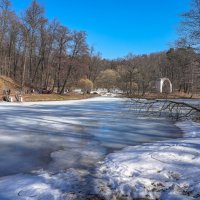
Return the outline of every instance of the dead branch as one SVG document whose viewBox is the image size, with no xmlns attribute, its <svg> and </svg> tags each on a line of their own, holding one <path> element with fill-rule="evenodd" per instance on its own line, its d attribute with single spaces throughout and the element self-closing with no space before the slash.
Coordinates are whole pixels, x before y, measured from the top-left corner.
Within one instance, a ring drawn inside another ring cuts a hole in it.
<svg viewBox="0 0 200 200">
<path fill-rule="evenodd" d="M 177 100 L 165 99 L 156 99 L 152 100 L 140 99 L 132 99 L 132 106 L 136 108 L 137 108 L 138 113 L 144 115 L 151 116 L 153 115 L 158 117 L 165 116 L 166 116 L 174 120 L 191 119 L 198 119 L 200 115 L 200 104 L 195 103 L 191 101 L 190 103 L 186 102 Z"/>
</svg>

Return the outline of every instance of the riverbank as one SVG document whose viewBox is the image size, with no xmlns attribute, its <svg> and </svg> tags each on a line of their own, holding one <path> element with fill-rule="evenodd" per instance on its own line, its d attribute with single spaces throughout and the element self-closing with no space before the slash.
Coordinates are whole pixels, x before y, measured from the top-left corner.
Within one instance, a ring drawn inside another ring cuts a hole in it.
<svg viewBox="0 0 200 200">
<path fill-rule="evenodd" d="M 82 95 L 84 94 L 73 93 L 69 93 L 67 94 L 62 95 L 56 94 L 38 94 L 24 95 L 24 100 L 25 102 L 29 102 L 46 101 L 58 101 L 75 100 L 79 100 L 91 98 L 99 96 L 96 94 L 86 94 Z"/>
<path fill-rule="evenodd" d="M 91 98 L 100 96 L 97 94 L 85 94 L 73 93 L 69 93 L 67 94 L 62 95 L 56 94 L 29 94 L 23 95 L 23 101 L 26 102 L 38 102 L 45 101 L 43 102 L 52 101 L 60 101 L 75 100 L 79 100 Z M 15 95 L 11 95 L 11 98 L 12 96 L 15 102 Z M 3 96 L 1 96 L 1 99 L 3 99 Z"/>
<path fill-rule="evenodd" d="M 200 99 L 200 95 L 196 94 L 196 95 L 187 94 L 183 93 L 176 93 L 168 94 L 152 93 L 148 93 L 144 95 L 138 94 L 139 95 L 136 94 L 131 96 L 127 96 L 123 94 L 118 94 L 102 92 L 98 93 L 96 92 L 89 94 L 83 94 L 85 95 L 76 92 L 72 92 L 70 93 L 64 94 L 62 95 L 54 93 L 52 94 L 27 94 L 23 95 L 23 98 L 24 102 L 37 102 L 46 101 L 44 102 L 51 101 L 59 101 L 76 100 L 80 100 L 85 99 L 102 96 L 105 97 L 110 97 L 129 98 L 134 98 L 151 100 L 158 99 Z M 11 93 L 11 98 L 12 96 L 14 101 L 15 101 L 15 97 L 14 93 L 13 96 Z M 0 98 L 3 99 L 3 95 L 1 95 Z"/>
<path fill-rule="evenodd" d="M 128 200 L 140 198 L 149 199 L 159 199 L 168 200 L 175 199 L 186 200 L 200 199 L 200 124 L 189 121 L 181 122 L 176 125 L 181 128 L 184 133 L 184 138 L 159 142 L 126 148 L 121 151 L 108 155 L 104 162 L 102 162 L 99 168 L 99 174 L 105 181 L 102 187 L 106 188 L 102 194 L 106 199 L 115 199 L 115 196 L 119 196 Z M 109 191 L 112 190 L 112 195 Z"/>
<path fill-rule="evenodd" d="M 137 94 L 129 96 L 129 98 L 141 98 L 149 100 L 156 99 L 200 99 L 200 94 L 195 94 L 185 93 L 179 92 L 175 92 L 170 94 L 160 93 L 147 93 L 143 95 L 141 94 Z"/>
</svg>

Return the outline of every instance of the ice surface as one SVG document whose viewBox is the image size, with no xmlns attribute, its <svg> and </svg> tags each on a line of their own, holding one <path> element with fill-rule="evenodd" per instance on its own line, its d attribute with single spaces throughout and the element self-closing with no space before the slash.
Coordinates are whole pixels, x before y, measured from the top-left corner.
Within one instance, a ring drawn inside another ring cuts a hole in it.
<svg viewBox="0 0 200 200">
<path fill-rule="evenodd" d="M 42 168 L 55 171 L 58 170 L 72 168 L 88 168 L 98 161 L 101 160 L 109 153 L 127 146 L 141 143 L 180 137 L 182 132 L 172 124 L 163 120 L 138 119 L 129 111 L 125 101 L 117 98 L 97 98 L 93 99 L 78 101 L 54 102 L 22 103 L 24 104 L 11 103 L 0 103 L 0 112 L 1 116 L 0 121 L 0 175 L 2 176 L 20 173 L 25 173 Z"/>
<path fill-rule="evenodd" d="M 102 97 L 92 99 L 77 101 L 53 102 L 21 103 L 1 103 L 0 106 L 0 176 L 0 199 L 76 199 L 78 195 L 101 193 L 102 187 L 106 190 L 105 195 L 109 196 L 111 190 L 105 186 L 107 182 L 104 178 L 100 171 L 96 172 L 97 163 L 103 160 L 108 153 L 112 153 L 125 147 L 150 142 L 160 141 L 182 137 L 182 132 L 172 123 L 164 119 L 149 119 L 144 117 L 138 119 L 129 109 L 127 102 L 119 98 L 107 98 Z M 107 161 L 113 159 L 115 154 L 111 154 L 106 160 L 103 166 L 107 166 Z M 125 157 L 121 156 L 119 159 L 129 160 L 129 156 L 122 151 Z M 121 167 L 129 174 L 132 170 Z M 108 172 L 109 180 L 112 180 L 112 176 Z M 188 159 L 195 158 L 188 156 L 184 159 Z M 155 145 L 150 145 L 153 149 Z M 131 166 L 134 164 L 130 160 Z M 82 193 L 78 190 L 82 189 Z M 156 159 L 158 154 L 155 154 Z M 120 176 L 124 174 L 117 174 Z M 148 145 L 143 148 L 144 150 Z M 163 154 L 163 160 L 165 155 Z"/>
</svg>

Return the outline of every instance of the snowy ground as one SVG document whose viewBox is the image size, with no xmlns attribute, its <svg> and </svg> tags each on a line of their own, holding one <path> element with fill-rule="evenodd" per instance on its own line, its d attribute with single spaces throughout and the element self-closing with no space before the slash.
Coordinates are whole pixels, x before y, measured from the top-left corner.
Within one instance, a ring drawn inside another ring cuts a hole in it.
<svg viewBox="0 0 200 200">
<path fill-rule="evenodd" d="M 168 123 L 163 124 L 162 119 L 135 119 L 131 112 L 122 113 L 115 110 L 124 107 L 117 98 L 99 98 L 81 101 L 32 103 L 27 103 L 19 104 L 1 103 L 0 108 L 1 117 L 0 120 L 0 171 L 1 175 L 0 182 L 0 200 L 72 200 L 83 199 L 87 196 L 97 195 L 108 200 L 114 199 L 118 196 L 123 196 L 129 199 L 140 197 L 168 199 L 178 199 L 200 198 L 200 151 L 200 125 L 190 122 L 176 124 L 185 132 L 184 138 L 180 139 L 175 139 L 181 134 L 175 135 L 178 130 Z M 133 144 L 141 144 L 141 141 L 159 141 L 161 140 L 167 140 L 167 142 L 156 142 L 132 147 L 125 147 Z M 104 161 L 95 164 L 111 151 L 118 150 L 124 147 L 126 148 L 115 153 L 109 154 Z M 170 141 L 169 138 L 175 138 Z"/>
<path fill-rule="evenodd" d="M 104 162 L 100 165 L 99 172 L 107 181 L 104 191 L 109 191 L 108 188 L 112 190 L 116 195 L 104 192 L 104 196 L 108 199 L 114 198 L 114 196 L 121 195 L 129 199 L 139 198 L 171 200 L 174 199 L 200 199 L 200 125 L 193 122 L 188 121 L 186 122 L 176 123 L 185 133 L 184 138 L 162 142 L 158 142 L 150 144 L 145 144 L 141 146 L 130 147 L 126 148 L 119 152 L 108 155 Z"/>
</svg>

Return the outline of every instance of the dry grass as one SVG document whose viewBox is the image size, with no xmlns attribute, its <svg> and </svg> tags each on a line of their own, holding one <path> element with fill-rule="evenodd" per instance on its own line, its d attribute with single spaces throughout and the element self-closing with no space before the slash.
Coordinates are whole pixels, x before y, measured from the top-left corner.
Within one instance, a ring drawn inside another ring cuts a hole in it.
<svg viewBox="0 0 200 200">
<path fill-rule="evenodd" d="M 133 95 L 129 98 L 143 98 L 151 100 L 152 99 L 200 99 L 200 94 L 195 94 L 195 95 L 183 93 L 175 92 L 177 93 L 168 94 L 152 93 L 148 93 L 142 96 L 141 94 L 137 95 Z"/>
<path fill-rule="evenodd" d="M 85 99 L 97 96 L 97 95 L 90 94 L 84 95 L 73 93 L 71 93 L 66 95 L 52 94 L 38 94 L 24 95 L 24 100 L 25 102 L 29 102 L 46 101 L 57 101 L 74 100 L 78 100 Z"/>
</svg>

